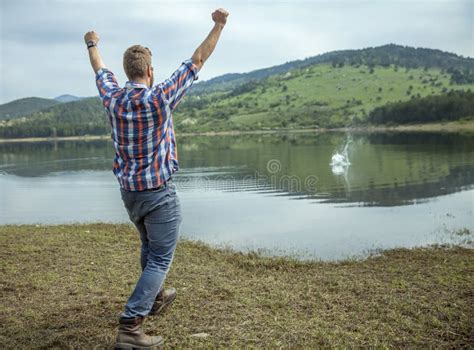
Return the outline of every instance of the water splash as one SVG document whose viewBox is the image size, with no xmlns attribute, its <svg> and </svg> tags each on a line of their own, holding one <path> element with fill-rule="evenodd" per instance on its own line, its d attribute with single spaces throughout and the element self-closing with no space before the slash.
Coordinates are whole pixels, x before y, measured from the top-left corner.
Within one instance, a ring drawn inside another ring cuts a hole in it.
<svg viewBox="0 0 474 350">
<path fill-rule="evenodd" d="M 345 145 L 341 151 L 336 153 L 332 156 L 330 165 L 333 173 L 337 175 L 344 174 L 346 173 L 351 163 L 350 164 L 348 152 L 349 144 L 352 143 L 352 139 L 350 135 L 349 134 Z"/>
</svg>

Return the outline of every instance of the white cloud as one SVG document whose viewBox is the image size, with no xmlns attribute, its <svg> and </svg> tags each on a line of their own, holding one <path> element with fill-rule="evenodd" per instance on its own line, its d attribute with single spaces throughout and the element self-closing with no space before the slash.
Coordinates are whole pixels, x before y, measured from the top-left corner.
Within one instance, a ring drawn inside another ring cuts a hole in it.
<svg viewBox="0 0 474 350">
<path fill-rule="evenodd" d="M 224 73 L 249 71 L 315 55 L 333 50 L 352 49 L 394 43 L 411 46 L 436 48 L 473 57 L 473 1 L 247 1 L 96 1 L 8 0 L 0 2 L 1 10 L 1 70 L 0 103 L 26 96 L 54 97 L 64 93 L 86 96 L 97 94 L 82 37 L 85 31 L 95 29 L 101 36 L 100 48 L 106 63 L 117 75 L 121 83 L 125 81 L 121 62 L 123 51 L 132 44 L 139 43 L 152 48 L 157 82 L 169 76 L 182 60 L 190 57 L 212 27 L 211 12 L 221 6 L 230 12 L 228 22 L 215 51 L 200 72 L 200 79 L 205 80 Z"/>
</svg>

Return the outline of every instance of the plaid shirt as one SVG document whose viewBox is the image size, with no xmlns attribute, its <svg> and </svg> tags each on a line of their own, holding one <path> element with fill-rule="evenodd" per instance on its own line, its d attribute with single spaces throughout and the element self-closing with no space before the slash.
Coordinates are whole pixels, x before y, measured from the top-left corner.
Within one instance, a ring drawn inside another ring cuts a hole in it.
<svg viewBox="0 0 474 350">
<path fill-rule="evenodd" d="M 140 191 L 158 187 L 170 178 L 172 174 L 178 170 L 178 158 L 172 113 L 187 91 L 198 78 L 198 67 L 188 58 L 181 65 L 171 76 L 163 82 L 151 88 L 139 83 L 128 81 L 123 89 L 119 86 L 113 73 L 106 68 L 100 69 L 96 75 L 96 82 L 100 96 L 112 127 L 111 135 L 115 151 L 113 171 L 121 187 L 129 191 Z"/>
</svg>

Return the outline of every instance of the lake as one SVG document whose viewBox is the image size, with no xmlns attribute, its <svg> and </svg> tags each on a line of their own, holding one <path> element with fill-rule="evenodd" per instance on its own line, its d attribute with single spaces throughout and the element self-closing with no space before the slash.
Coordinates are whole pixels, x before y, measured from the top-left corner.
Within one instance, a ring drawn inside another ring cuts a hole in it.
<svg viewBox="0 0 474 350">
<path fill-rule="evenodd" d="M 386 248 L 423 246 L 436 243 L 466 243 L 471 235 L 459 234 L 473 229 L 474 139 L 471 135 L 448 133 L 411 133 L 297 133 L 226 136 L 178 136 L 180 171 L 173 176 L 180 196 L 183 213 L 182 236 L 243 251 L 256 250 L 268 255 L 291 255 L 299 258 L 329 260 L 363 257 Z M 111 141 L 95 141 L 29 142 L 0 144 L 0 224 L 41 224 L 87 222 L 130 222 L 121 201 L 118 184 L 111 170 L 114 153 Z M 332 156 L 346 145 L 350 164 L 342 167 L 330 166 Z"/>
</svg>

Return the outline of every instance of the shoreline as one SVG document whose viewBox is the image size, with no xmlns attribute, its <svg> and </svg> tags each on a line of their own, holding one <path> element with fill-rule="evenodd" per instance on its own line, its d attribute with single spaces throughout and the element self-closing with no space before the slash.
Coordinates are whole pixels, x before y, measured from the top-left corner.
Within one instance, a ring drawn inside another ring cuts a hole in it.
<svg viewBox="0 0 474 350">
<path fill-rule="evenodd" d="M 187 137 L 190 136 L 231 136 L 269 134 L 302 133 L 350 132 L 363 133 L 396 132 L 445 132 L 449 133 L 466 132 L 474 132 L 474 121 L 468 121 L 464 122 L 449 122 L 441 123 L 419 124 L 388 126 L 362 126 L 350 127 L 328 128 L 311 128 L 291 129 L 287 128 L 283 129 L 259 130 L 247 131 L 219 131 L 197 132 L 186 132 L 178 133 L 179 136 Z M 104 140 L 109 140 L 111 135 L 83 135 L 85 136 L 51 137 L 39 137 L 19 138 L 5 139 L 0 138 L 0 143 L 31 142 L 47 142 L 70 141 L 81 141 Z"/>
<path fill-rule="evenodd" d="M 234 348 L 237 343 L 239 348 L 324 348 L 371 347 L 462 348 L 472 344 L 472 287 L 474 283 L 474 249 L 438 246 L 408 249 L 391 249 L 363 260 L 349 260 L 332 262 L 318 261 L 304 262 L 282 257 L 265 257 L 255 253 L 240 253 L 222 248 L 214 248 L 199 241 L 179 240 L 173 264 L 166 280 L 166 286 L 175 286 L 179 298 L 163 316 L 147 318 L 145 328 L 164 337 L 166 348 Z M 135 228 L 128 224 L 96 224 L 43 225 L 0 225 L 0 244 L 5 257 L 2 278 L 4 327 L 0 330 L 6 348 L 107 348 L 113 343 L 116 333 L 117 319 L 140 274 L 140 240 Z"/>
</svg>

